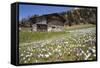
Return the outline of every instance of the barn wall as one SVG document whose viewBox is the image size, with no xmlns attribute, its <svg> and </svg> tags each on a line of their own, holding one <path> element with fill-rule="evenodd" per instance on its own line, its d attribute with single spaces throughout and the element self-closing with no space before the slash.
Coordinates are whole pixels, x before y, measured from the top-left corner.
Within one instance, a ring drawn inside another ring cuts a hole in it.
<svg viewBox="0 0 100 68">
<path fill-rule="evenodd" d="M 37 18 L 36 22 L 38 22 L 35 24 L 47 24 L 47 21 L 45 17 L 41 17 Z"/>
<path fill-rule="evenodd" d="M 52 20 L 48 22 L 48 25 L 54 25 L 63 26 L 64 25 L 62 21 L 56 20 Z"/>
<path fill-rule="evenodd" d="M 58 19 L 55 19 L 49 18 L 47 21 L 46 17 L 41 17 L 37 18 L 36 22 L 37 23 L 32 25 L 32 29 L 33 33 L 35 31 L 42 31 L 40 32 L 44 31 L 53 32 L 51 31 L 55 32 L 58 32 L 63 30 L 64 26 L 64 22 L 63 22 L 57 18 Z M 42 28 L 43 25 L 47 25 L 47 28 Z M 41 27 L 40 28 L 36 25 L 41 25 Z M 48 22 L 48 20 L 49 20 L 49 21 Z"/>
<path fill-rule="evenodd" d="M 63 30 L 64 23 L 62 21 L 58 20 L 52 20 L 48 22 L 48 31 L 50 32 L 51 31 L 58 32 Z"/>
<path fill-rule="evenodd" d="M 34 31 L 32 32 L 37 31 L 37 25 L 35 24 L 32 25 L 32 31 Z"/>
<path fill-rule="evenodd" d="M 38 31 L 41 32 L 39 31 L 46 32 L 47 30 L 47 24 L 37 24 L 37 31 Z"/>
</svg>

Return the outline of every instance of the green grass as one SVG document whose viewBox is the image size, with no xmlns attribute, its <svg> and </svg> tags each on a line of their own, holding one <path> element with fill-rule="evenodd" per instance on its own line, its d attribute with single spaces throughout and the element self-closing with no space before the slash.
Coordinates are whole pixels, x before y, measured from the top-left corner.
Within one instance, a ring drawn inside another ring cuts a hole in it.
<svg viewBox="0 0 100 68">
<path fill-rule="evenodd" d="M 90 24 L 83 24 L 85 25 L 81 24 L 80 25 L 76 25 L 68 26 L 64 26 L 65 30 L 70 30 L 81 29 L 93 27 L 97 26 L 96 25 Z"/>
<path fill-rule="evenodd" d="M 48 39 L 54 37 L 59 37 L 57 36 L 65 34 L 65 32 L 30 32 L 24 31 L 20 31 L 19 34 L 19 42 L 21 43 L 26 42 L 30 42 L 42 40 Z"/>
</svg>

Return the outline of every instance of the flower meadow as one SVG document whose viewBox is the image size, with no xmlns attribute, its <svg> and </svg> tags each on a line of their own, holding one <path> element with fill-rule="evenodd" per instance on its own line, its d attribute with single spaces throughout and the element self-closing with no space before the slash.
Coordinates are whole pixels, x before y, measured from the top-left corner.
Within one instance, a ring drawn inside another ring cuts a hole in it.
<svg viewBox="0 0 100 68">
<path fill-rule="evenodd" d="M 45 39 L 38 40 L 31 42 L 20 43 L 19 46 L 19 63 L 22 64 L 37 63 L 53 62 L 74 61 L 89 60 L 95 60 L 96 58 L 96 28 L 94 27 L 90 27 L 92 28 L 86 28 L 71 30 L 65 30 L 63 34 L 60 35 L 60 34 L 56 36 L 56 35 L 52 37 Z"/>
</svg>

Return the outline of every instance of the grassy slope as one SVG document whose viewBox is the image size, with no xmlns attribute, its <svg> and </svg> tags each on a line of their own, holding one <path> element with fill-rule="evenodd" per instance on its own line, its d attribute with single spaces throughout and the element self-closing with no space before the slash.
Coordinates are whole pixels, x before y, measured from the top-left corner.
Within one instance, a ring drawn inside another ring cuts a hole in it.
<svg viewBox="0 0 100 68">
<path fill-rule="evenodd" d="M 54 37 L 56 36 L 56 37 L 60 35 L 65 34 L 65 32 L 25 32 L 21 31 L 20 33 L 19 31 L 19 39 L 20 43 L 26 42 L 30 42 L 34 41 L 43 40 Z"/>
<path fill-rule="evenodd" d="M 30 32 L 26 30 L 27 31 L 24 30 L 22 31 L 20 31 L 19 34 L 19 41 L 20 43 L 29 42 L 41 40 L 43 40 L 57 36 L 55 37 L 58 37 L 60 35 L 61 35 L 65 34 L 64 30 L 63 32 Z M 66 30 L 69 31 L 67 30 L 79 29 L 91 27 L 94 27 L 96 25 L 87 24 L 89 25 L 80 25 L 70 26 L 72 27 L 66 26 L 65 28 L 65 32 Z"/>
<path fill-rule="evenodd" d="M 81 29 L 86 28 L 95 27 L 97 25 L 88 24 L 84 24 L 86 25 L 78 25 L 68 26 L 64 26 L 65 30 L 70 30 Z"/>
</svg>

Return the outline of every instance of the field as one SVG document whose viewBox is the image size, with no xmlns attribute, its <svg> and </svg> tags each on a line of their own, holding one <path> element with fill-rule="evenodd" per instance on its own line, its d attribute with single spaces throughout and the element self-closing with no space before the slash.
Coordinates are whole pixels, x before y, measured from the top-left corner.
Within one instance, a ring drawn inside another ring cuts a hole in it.
<svg viewBox="0 0 100 68">
<path fill-rule="evenodd" d="M 83 27 L 78 26 L 76 27 L 66 28 L 64 31 L 60 32 L 36 32 L 20 31 L 19 34 L 19 62 L 20 64 L 27 63 L 25 64 L 30 63 L 37 63 L 50 62 L 67 61 L 72 61 L 89 60 L 95 60 L 96 58 L 96 27 L 94 26 L 83 26 Z"/>
</svg>

